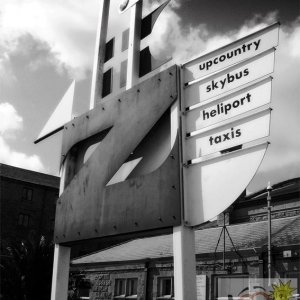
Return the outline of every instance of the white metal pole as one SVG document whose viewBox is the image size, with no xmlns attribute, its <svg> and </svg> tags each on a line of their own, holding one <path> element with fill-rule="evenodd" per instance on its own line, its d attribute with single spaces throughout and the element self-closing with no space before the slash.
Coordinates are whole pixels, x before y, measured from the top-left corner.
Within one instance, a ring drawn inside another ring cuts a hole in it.
<svg viewBox="0 0 300 300">
<path fill-rule="evenodd" d="M 62 246 L 58 244 L 55 244 L 54 255 L 53 272 L 52 279 L 51 300 L 67 300 L 68 296 L 68 284 L 69 276 L 70 260 L 70 256 L 71 248 Z"/>
<path fill-rule="evenodd" d="M 70 268 L 70 258 L 71 248 L 62 246 L 59 244 L 55 244 L 54 253 L 53 270 L 52 277 L 51 300 L 67 300 L 68 294 L 69 268 Z M 65 179 L 67 166 L 68 162 L 68 158 L 67 157 L 64 163 L 61 168 L 60 191 L 60 196 L 64 190 L 65 184 Z"/>
<path fill-rule="evenodd" d="M 271 259 L 272 255 L 271 251 L 271 212 L 272 208 L 271 203 L 271 195 L 272 187 L 269 181 L 267 188 L 267 205 L 268 223 L 268 286 L 271 286 L 272 267 L 272 263 Z"/>
<path fill-rule="evenodd" d="M 94 108 L 98 100 L 100 100 L 102 95 L 103 68 L 104 62 L 106 42 L 109 13 L 110 0 L 101 0 L 100 3 L 100 10 L 99 14 L 97 31 L 95 47 L 93 68 L 92 81 L 91 86 L 90 105 L 90 109 Z"/>
<path fill-rule="evenodd" d="M 139 76 L 139 61 L 140 39 L 140 34 L 142 14 L 142 0 L 140 0 L 130 8 L 131 11 L 129 31 L 128 56 L 127 67 L 127 71 L 126 90 L 131 88 L 138 82 Z"/>
<path fill-rule="evenodd" d="M 192 300 L 196 300 L 196 274 L 195 251 L 195 241 L 194 230 L 190 228 L 183 226 L 173 227 L 173 235 L 174 269 L 174 277 L 175 299 L 178 300 L 184 300 L 188 299 Z"/>
<path fill-rule="evenodd" d="M 195 247 L 195 238 L 193 229 L 184 225 L 183 212 L 182 214 L 182 226 L 173 227 L 173 246 L 174 268 L 174 291 L 176 300 L 196 300 L 196 270 Z M 180 102 L 179 100 L 171 106 L 171 147 L 172 147 L 178 134 L 181 136 L 180 129 L 181 127 L 179 118 L 180 106 Z M 183 189 L 183 181 L 181 178 L 181 189 Z M 180 82 L 178 82 L 178 86 L 180 87 Z M 182 212 L 184 208 L 182 203 Z"/>
</svg>

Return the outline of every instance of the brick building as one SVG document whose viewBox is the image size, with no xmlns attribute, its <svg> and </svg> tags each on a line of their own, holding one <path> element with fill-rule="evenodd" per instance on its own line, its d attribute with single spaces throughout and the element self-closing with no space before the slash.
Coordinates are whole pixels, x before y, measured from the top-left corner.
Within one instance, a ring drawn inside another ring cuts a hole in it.
<svg viewBox="0 0 300 300">
<path fill-rule="evenodd" d="M 27 239 L 33 242 L 37 242 L 40 236 L 43 235 L 52 241 L 53 235 L 56 203 L 59 193 L 59 177 L 49 175 L 19 168 L 3 164 L 0 164 L 0 197 L 1 219 L 1 239 L 9 240 L 12 239 Z"/>
<path fill-rule="evenodd" d="M 197 270 L 197 288 L 198 300 L 214 299 L 231 296 L 239 291 L 227 290 L 234 287 L 233 280 L 238 283 L 238 288 L 242 290 L 243 284 L 248 284 L 250 278 L 267 278 L 267 239 L 268 229 L 266 217 L 266 189 L 248 196 L 243 195 L 223 214 L 216 220 L 195 229 L 195 235 Z M 125 243 L 84 256 L 73 260 L 71 267 L 71 282 L 73 286 L 77 285 L 80 299 L 102 300 L 107 299 L 174 299 L 173 268 L 173 255 L 172 234 L 135 239 Z M 272 278 L 293 278 L 293 285 L 300 287 L 300 179 L 298 178 L 273 185 L 272 201 Z"/>
</svg>

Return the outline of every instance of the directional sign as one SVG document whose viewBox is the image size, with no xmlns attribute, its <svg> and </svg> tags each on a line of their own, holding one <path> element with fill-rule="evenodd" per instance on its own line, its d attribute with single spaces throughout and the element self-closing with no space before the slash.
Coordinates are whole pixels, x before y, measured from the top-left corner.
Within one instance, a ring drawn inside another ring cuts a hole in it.
<svg viewBox="0 0 300 300">
<path fill-rule="evenodd" d="M 270 77 L 239 90 L 227 96 L 202 103 L 187 111 L 185 119 L 186 121 L 186 132 L 192 132 L 231 118 L 270 103 L 271 99 L 272 78 Z"/>
<path fill-rule="evenodd" d="M 259 54 L 278 45 L 279 22 L 245 37 L 225 46 L 207 54 L 190 61 L 183 65 L 184 69 L 184 83 L 195 80 L 227 67 Z"/>
<path fill-rule="evenodd" d="M 224 70 L 211 77 L 187 86 L 184 90 L 185 105 L 187 107 L 196 103 L 201 102 L 220 95 L 224 93 L 267 75 L 273 72 L 274 68 L 274 57 L 275 50 L 271 49 L 251 59 Z"/>
<path fill-rule="evenodd" d="M 270 75 L 274 69 L 275 47 L 278 43 L 278 30 L 279 24 L 275 24 L 215 51 L 184 64 L 181 69 L 182 95 L 181 108 L 183 112 L 182 117 L 182 133 L 183 171 L 184 219 L 187 224 L 194 226 L 210 220 L 222 212 L 232 204 L 245 189 L 255 174 L 265 154 L 268 144 L 266 140 L 270 133 L 270 123 L 271 111 L 270 107 L 272 82 Z"/>
<path fill-rule="evenodd" d="M 269 135 L 270 114 L 270 110 L 268 109 L 257 114 L 251 115 L 247 118 L 243 118 L 235 122 L 231 122 L 224 126 L 216 128 L 212 130 L 204 131 L 204 133 L 197 134 L 188 138 L 186 142 L 186 158 L 189 160 L 220 151 L 240 145 L 265 137 Z"/>
</svg>

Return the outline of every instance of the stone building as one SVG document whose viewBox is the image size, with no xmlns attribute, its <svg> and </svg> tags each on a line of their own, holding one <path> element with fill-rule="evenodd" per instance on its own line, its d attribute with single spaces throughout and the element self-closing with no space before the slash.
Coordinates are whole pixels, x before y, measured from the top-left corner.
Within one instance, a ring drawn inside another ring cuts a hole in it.
<svg viewBox="0 0 300 300">
<path fill-rule="evenodd" d="M 266 217 L 266 189 L 248 196 L 243 195 L 223 214 L 216 220 L 208 224 L 195 228 L 195 235 L 197 271 L 197 298 L 203 300 L 227 297 L 241 296 L 240 292 L 249 284 L 249 278 L 256 280 L 267 277 L 267 243 L 268 229 Z M 77 299 L 103 300 L 108 299 L 174 299 L 173 249 L 172 240 L 172 234 L 165 234 L 160 236 L 139 238 L 72 260 L 71 271 L 70 289 L 76 290 Z M 300 286 L 300 202 L 299 193 L 300 189 L 300 178 L 273 185 L 272 201 L 272 278 L 291 278 L 294 286 Z"/>
<path fill-rule="evenodd" d="M 49 175 L 19 168 L 3 164 L 0 164 L 0 182 L 1 186 L 0 193 L 1 217 L 1 239 L 9 240 L 12 239 L 25 239 L 36 243 L 42 235 L 51 240 L 53 239 L 54 223 L 55 217 L 56 201 L 59 195 L 59 177 Z"/>
</svg>

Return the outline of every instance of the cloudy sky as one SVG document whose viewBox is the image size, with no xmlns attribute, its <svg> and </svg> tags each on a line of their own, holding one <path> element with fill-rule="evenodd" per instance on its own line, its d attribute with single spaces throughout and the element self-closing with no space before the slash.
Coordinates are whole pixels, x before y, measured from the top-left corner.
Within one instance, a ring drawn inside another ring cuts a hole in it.
<svg viewBox="0 0 300 300">
<path fill-rule="evenodd" d="M 80 1 L 76 0 L 1 0 L 0 7 L 0 162 L 20 167 L 58 175 L 61 135 L 58 134 L 37 145 L 32 144 L 45 123 L 73 80 L 76 79 L 75 100 L 73 115 L 78 115 L 87 110 L 89 105 L 91 72 L 93 62 L 99 0 Z M 270 139 L 272 143 L 260 168 L 248 189 L 252 191 L 265 186 L 269 180 L 273 183 L 300 176 L 300 123 L 299 119 L 300 107 L 300 4 L 299 0 L 254 0 L 250 1 L 230 0 L 172 0 L 171 4 L 163 13 L 155 26 L 155 30 L 152 36 L 155 47 L 152 52 L 172 55 L 175 63 L 181 63 L 273 23 L 277 20 L 281 21 L 280 42 L 276 55 L 272 104 L 273 109 Z M 147 10 L 158 6 L 158 1 L 144 0 Z"/>
</svg>

